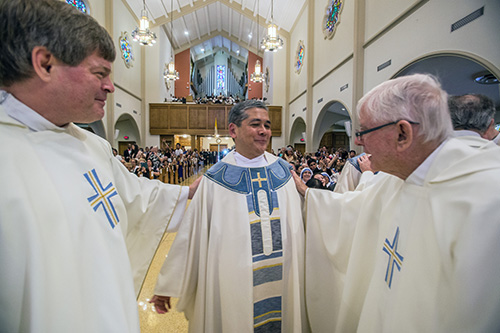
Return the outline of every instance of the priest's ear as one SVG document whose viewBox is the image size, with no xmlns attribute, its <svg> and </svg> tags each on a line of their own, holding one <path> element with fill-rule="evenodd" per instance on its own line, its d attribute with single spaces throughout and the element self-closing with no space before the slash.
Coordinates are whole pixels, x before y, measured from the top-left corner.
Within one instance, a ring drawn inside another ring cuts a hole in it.
<svg viewBox="0 0 500 333">
<path fill-rule="evenodd" d="M 51 80 L 51 71 L 55 62 L 57 61 L 53 54 L 45 47 L 41 46 L 35 46 L 31 52 L 32 62 L 33 68 L 37 76 L 43 81 L 47 82 Z"/>
<path fill-rule="evenodd" d="M 412 126 L 409 122 L 405 120 L 401 120 L 396 124 L 398 133 L 397 147 L 396 148 L 398 152 L 402 152 L 409 148 L 412 144 L 414 135 Z"/>
<path fill-rule="evenodd" d="M 238 129 L 237 125 L 233 123 L 229 123 L 228 128 L 230 136 L 234 139 L 237 137 L 237 129 Z"/>
</svg>

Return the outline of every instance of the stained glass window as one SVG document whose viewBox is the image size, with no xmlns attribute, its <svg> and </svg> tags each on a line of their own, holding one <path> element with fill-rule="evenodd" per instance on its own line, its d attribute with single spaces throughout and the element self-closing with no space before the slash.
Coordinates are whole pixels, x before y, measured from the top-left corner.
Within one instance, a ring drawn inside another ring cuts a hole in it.
<svg viewBox="0 0 500 333">
<path fill-rule="evenodd" d="M 217 90 L 225 90 L 225 66 L 223 65 L 217 65 L 216 70 L 216 74 Z"/>
<path fill-rule="evenodd" d="M 299 41 L 299 42 L 296 54 L 296 60 L 295 71 L 299 74 L 303 65 L 304 58 L 305 52 L 305 48 L 303 42 L 304 41 Z"/>
<path fill-rule="evenodd" d="M 326 10 L 326 14 L 324 18 L 323 25 L 323 31 L 325 35 L 325 39 L 327 37 L 331 39 L 333 36 L 340 19 L 340 14 L 343 7 L 343 0 L 329 0 Z"/>
<path fill-rule="evenodd" d="M 132 65 L 132 61 L 134 60 L 132 51 L 132 47 L 129 40 L 128 36 L 126 32 L 122 32 L 122 33 L 119 39 L 120 48 L 121 52 L 121 56 L 127 68 L 130 68 Z"/>
<path fill-rule="evenodd" d="M 66 0 L 66 4 L 67 3 L 74 6 L 75 7 L 80 11 L 84 13 L 88 14 L 88 10 L 87 6 L 85 2 L 81 0 Z"/>
</svg>

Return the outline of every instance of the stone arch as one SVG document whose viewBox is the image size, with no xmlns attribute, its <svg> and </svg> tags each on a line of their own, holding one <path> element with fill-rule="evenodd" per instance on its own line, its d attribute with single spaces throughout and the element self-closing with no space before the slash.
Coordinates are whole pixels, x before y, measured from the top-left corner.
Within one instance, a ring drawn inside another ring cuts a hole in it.
<svg viewBox="0 0 500 333">
<path fill-rule="evenodd" d="M 313 144 L 312 146 L 315 151 L 318 148 L 325 133 L 332 133 L 332 140 L 336 136 L 342 136 L 342 143 L 332 141 L 332 147 L 349 149 L 349 139 L 351 136 L 351 125 L 352 123 L 350 114 L 345 105 L 341 101 L 333 100 L 327 103 L 326 103 L 319 113 L 316 119 L 313 134 Z"/>
<path fill-rule="evenodd" d="M 114 128 L 115 133 L 113 143 L 113 147 L 119 148 L 121 143 L 135 142 L 139 147 L 142 147 L 140 136 L 140 132 L 136 121 L 130 114 L 124 113 L 119 117 L 115 123 Z"/>
<path fill-rule="evenodd" d="M 434 75 L 439 79 L 444 90 L 451 95 L 461 95 L 471 93 L 483 94 L 493 99 L 497 108 L 500 106 L 500 91 L 498 82 L 499 78 L 500 70 L 487 61 L 475 55 L 461 52 L 440 52 L 424 55 L 414 60 L 395 74 L 392 78 L 418 73 L 428 73 Z M 475 78 L 488 75 L 497 83 L 486 84 L 476 82 Z M 500 122 L 500 113 L 497 113 L 496 118 L 497 123 Z"/>
<path fill-rule="evenodd" d="M 301 138 L 305 140 L 305 136 L 302 134 L 306 132 L 306 125 L 305 121 L 302 117 L 298 116 L 294 121 L 291 128 L 290 133 L 290 144 L 300 143 L 304 143 L 306 141 L 301 141 Z"/>
</svg>

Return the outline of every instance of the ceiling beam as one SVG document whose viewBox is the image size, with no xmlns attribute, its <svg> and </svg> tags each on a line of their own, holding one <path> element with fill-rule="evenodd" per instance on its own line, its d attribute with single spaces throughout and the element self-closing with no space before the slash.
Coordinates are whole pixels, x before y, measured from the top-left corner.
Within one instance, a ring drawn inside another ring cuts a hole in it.
<svg viewBox="0 0 500 333">
<path fill-rule="evenodd" d="M 219 32 L 222 31 L 222 15 L 220 2 L 219 1 L 216 3 L 217 13 L 217 29 Z"/>
<path fill-rule="evenodd" d="M 215 3 L 220 0 L 207 0 L 202 2 L 198 1 L 193 4 L 193 6 L 187 5 L 177 10 L 178 11 L 173 13 L 173 19 L 177 19 L 181 17 L 182 16 L 187 15 L 193 12 L 204 8 L 205 7 L 209 6 L 210 4 Z M 156 19 L 155 26 L 158 25 L 162 25 L 168 23 L 169 19 L 165 16 L 161 16 Z"/>
<path fill-rule="evenodd" d="M 181 8 L 179 13 L 174 13 L 173 18 L 176 19 L 181 16 L 189 14 L 195 11 L 203 8 L 211 4 L 216 3 L 225 5 L 231 9 L 245 16 L 251 20 L 256 22 L 256 18 L 253 11 L 247 8 L 242 8 L 242 6 L 235 2 L 228 0 L 205 0 L 204 2 L 196 1 L 192 7 L 189 4 Z M 164 16 L 156 18 L 154 26 L 156 26 L 168 23 L 169 19 Z M 280 28 L 278 32 L 281 36 L 290 39 L 290 34 L 287 30 Z M 267 28 L 267 23 L 268 19 L 261 16 L 259 17 L 260 25 Z"/>
<path fill-rule="evenodd" d="M 215 37 L 218 36 L 224 37 L 224 38 L 228 39 L 237 44 L 241 47 L 246 49 L 253 53 L 257 54 L 257 53 L 261 51 L 252 46 L 247 47 L 245 44 L 240 41 L 234 36 L 229 36 L 227 32 L 225 31 L 220 31 L 222 32 L 217 32 L 217 35 L 212 35 L 206 34 L 200 38 L 202 39 L 200 40 L 196 40 L 195 42 L 191 43 L 187 43 L 174 50 L 174 53 L 177 54 L 206 41 L 210 40 Z M 213 50 L 213 45 L 212 48 Z"/>
<path fill-rule="evenodd" d="M 208 35 L 212 34 L 211 33 L 211 30 L 209 17 L 208 12 L 208 7 L 204 7 L 204 12 L 207 23 L 208 31 Z"/>
<path fill-rule="evenodd" d="M 232 34 L 232 12 L 233 11 L 229 10 L 229 28 L 228 31 L 229 29 L 228 33 L 230 37 Z"/>
<path fill-rule="evenodd" d="M 240 15 L 239 30 L 238 39 L 240 42 L 242 38 L 243 22 L 243 15 Z"/>
<path fill-rule="evenodd" d="M 191 39 L 189 34 L 189 30 L 188 29 L 185 21 L 185 17 L 183 16 L 182 15 L 181 19 L 183 26 L 184 30 L 184 34 L 186 37 L 188 41 L 188 43 L 191 43 Z M 186 33 L 187 31 L 187 35 Z"/>
<path fill-rule="evenodd" d="M 201 39 L 201 36 L 198 22 L 198 18 L 196 12 L 193 13 L 194 18 L 195 28 L 197 33 L 198 39 Z"/>
<path fill-rule="evenodd" d="M 212 54 L 216 53 L 220 50 L 222 50 L 228 53 L 232 57 L 244 63 L 248 60 L 223 46 L 222 47 L 218 46 L 217 46 L 213 48 L 211 53 L 205 53 L 197 57 L 194 56 L 193 59 L 194 62 L 200 61 L 212 56 Z"/>
</svg>

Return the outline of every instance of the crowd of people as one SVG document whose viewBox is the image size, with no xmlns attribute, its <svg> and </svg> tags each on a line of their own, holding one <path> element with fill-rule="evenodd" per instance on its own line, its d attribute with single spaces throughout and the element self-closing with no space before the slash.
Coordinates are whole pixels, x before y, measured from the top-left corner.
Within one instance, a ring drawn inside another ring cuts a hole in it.
<svg viewBox="0 0 500 333">
<path fill-rule="evenodd" d="M 141 148 L 134 144 L 129 144 L 128 148 L 123 152 L 123 156 L 118 153 L 117 149 L 113 148 L 113 153 L 116 158 L 123 163 L 128 170 L 138 176 L 157 180 L 164 171 L 176 171 L 179 182 L 197 173 L 205 166 L 214 164 L 218 161 L 217 152 L 204 149 L 187 149 L 179 144 L 174 148 L 165 143 L 162 149 L 157 146 L 152 146 Z M 299 174 L 304 183 L 309 187 L 323 189 L 334 190 L 340 175 L 346 163 L 354 163 L 356 155 L 354 150 L 347 151 L 343 148 L 333 148 L 321 147 L 314 153 L 303 153 L 299 150 L 295 150 L 292 146 L 282 147 L 276 154 L 273 150 L 272 155 L 280 157 L 292 165 L 294 171 Z"/>
<path fill-rule="evenodd" d="M 352 163 L 356 164 L 356 153 L 353 149 L 349 151 L 343 147 L 339 148 L 322 146 L 314 153 L 304 153 L 289 145 L 280 149 L 276 155 L 282 158 L 292 165 L 294 170 L 308 187 L 323 189 L 334 191 L 339 178 L 346 164 Z"/>
<path fill-rule="evenodd" d="M 141 148 L 134 144 L 129 144 L 127 149 L 120 155 L 117 150 L 113 147 L 113 155 L 132 173 L 139 177 L 143 177 L 151 179 L 159 179 L 163 173 L 174 172 L 176 181 L 181 182 L 191 176 L 196 174 L 204 167 L 216 163 L 217 159 L 217 152 L 211 151 L 204 149 L 200 151 L 197 149 L 187 149 L 183 146 L 177 143 L 175 149 L 164 142 L 162 150 L 156 146 L 152 146 Z"/>
</svg>

